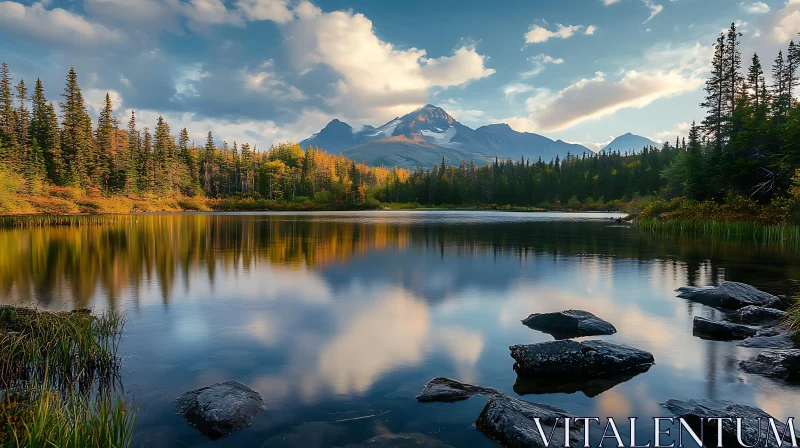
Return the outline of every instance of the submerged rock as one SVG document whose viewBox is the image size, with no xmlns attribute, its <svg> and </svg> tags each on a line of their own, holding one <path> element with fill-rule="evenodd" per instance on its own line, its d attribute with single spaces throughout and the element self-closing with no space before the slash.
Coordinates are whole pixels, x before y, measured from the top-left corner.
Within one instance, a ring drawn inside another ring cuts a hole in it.
<svg viewBox="0 0 800 448">
<path fill-rule="evenodd" d="M 215 384 L 185 393 L 175 400 L 178 409 L 178 413 L 203 434 L 213 440 L 229 434 L 235 430 L 249 426 L 253 418 L 260 412 L 265 409 L 264 401 L 258 392 L 245 385 L 234 380 Z"/>
<path fill-rule="evenodd" d="M 547 377 L 560 376 L 564 379 L 569 378 L 590 378 L 619 373 L 628 370 L 654 364 L 654 358 L 651 353 L 629 347 L 598 340 L 580 342 L 569 340 L 564 340 L 525 345 L 510 346 L 511 356 L 515 359 L 514 370 L 520 375 L 531 377 Z"/>
<path fill-rule="evenodd" d="M 490 395 L 501 393 L 495 389 L 479 386 L 474 386 L 443 377 L 437 377 L 426 383 L 421 392 L 416 396 L 416 400 L 423 402 L 454 402 L 468 399 L 477 394 Z"/>
<path fill-rule="evenodd" d="M 356 445 L 348 445 L 343 448 L 453 448 L 452 446 L 426 435 L 418 433 L 397 433 L 378 436 L 367 440 L 360 444 Z"/>
<path fill-rule="evenodd" d="M 750 348 L 786 349 L 791 349 L 795 347 L 795 344 L 790 336 L 783 334 L 782 335 L 768 336 L 756 336 L 748 338 L 739 343 L 738 346 Z"/>
<path fill-rule="evenodd" d="M 690 286 L 678 288 L 678 297 L 697 301 L 712 306 L 737 310 L 749 305 L 762 306 L 772 308 L 779 308 L 782 303 L 778 297 L 768 293 L 759 290 L 751 285 L 735 282 L 726 281 L 716 287 L 692 287 Z"/>
<path fill-rule="evenodd" d="M 346 428 L 325 422 L 309 422 L 293 427 L 288 431 L 269 438 L 262 446 L 262 448 L 325 448 L 333 446 L 342 441 L 348 432 Z"/>
<path fill-rule="evenodd" d="M 521 322 L 530 328 L 550 334 L 556 339 L 565 339 L 583 336 L 610 335 L 616 333 L 616 329 L 613 325 L 589 312 L 580 310 L 568 310 L 564 311 L 547 313 L 536 313 L 530 315 Z"/>
<path fill-rule="evenodd" d="M 520 395 L 536 394 L 571 393 L 581 392 L 588 397 L 594 397 L 638 375 L 648 371 L 652 364 L 645 364 L 619 372 L 610 373 L 597 377 L 588 378 L 554 377 L 534 377 L 518 376 L 513 388 L 514 392 Z"/>
<path fill-rule="evenodd" d="M 693 334 L 704 339 L 725 340 L 732 340 L 743 339 L 756 335 L 757 331 L 756 329 L 743 325 L 725 321 L 716 321 L 697 316 L 693 320 Z"/>
<path fill-rule="evenodd" d="M 671 399 L 663 405 L 677 416 L 684 418 L 697 434 L 701 434 L 700 419 L 719 418 L 723 420 L 703 420 L 703 428 L 705 446 L 717 446 L 718 425 L 721 421 L 722 446 L 741 446 L 737 440 L 737 429 L 736 418 L 742 418 L 742 441 L 749 446 L 770 447 L 779 447 L 766 419 L 773 417 L 760 409 L 721 400 L 701 399 L 684 401 Z M 775 418 L 775 424 L 780 434 L 784 434 L 785 425 Z M 791 434 L 787 432 L 783 440 L 791 442 Z M 758 421 L 759 417 L 763 421 L 759 429 Z M 800 438 L 800 432 L 796 432 Z"/>
<path fill-rule="evenodd" d="M 516 448 L 532 448 L 549 446 L 542 439 L 534 419 L 538 418 L 546 436 L 550 436 L 550 432 L 554 426 L 559 425 L 552 434 L 552 439 L 548 441 L 550 446 L 559 447 L 568 446 L 564 442 L 572 442 L 579 439 L 581 433 L 579 428 L 574 423 L 575 416 L 561 409 L 545 405 L 521 400 L 504 395 L 494 395 L 489 397 L 487 403 L 475 423 L 478 430 L 491 439 L 505 447 Z M 566 441 L 564 428 L 565 418 L 573 419 L 569 434 L 570 441 Z"/>
<path fill-rule="evenodd" d="M 800 380 L 800 349 L 785 349 L 783 350 L 773 349 L 771 350 L 765 350 L 753 359 L 743 361 L 739 364 L 744 371 L 769 377 L 783 380 L 796 381 Z"/>
<path fill-rule="evenodd" d="M 737 310 L 735 314 L 737 320 L 746 324 L 763 324 L 776 323 L 785 317 L 787 313 L 784 311 L 772 308 L 763 307 L 763 306 L 748 305 Z"/>
</svg>

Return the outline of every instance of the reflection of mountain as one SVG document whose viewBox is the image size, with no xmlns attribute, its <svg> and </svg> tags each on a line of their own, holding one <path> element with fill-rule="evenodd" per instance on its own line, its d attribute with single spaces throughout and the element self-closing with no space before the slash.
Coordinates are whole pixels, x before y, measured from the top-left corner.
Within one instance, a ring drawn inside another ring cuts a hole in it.
<svg viewBox="0 0 800 448">
<path fill-rule="evenodd" d="M 510 215 L 502 221 L 481 221 L 481 214 L 430 213 L 403 214 L 371 213 L 325 215 L 183 215 L 119 217 L 111 225 L 93 226 L 0 230 L 0 300 L 8 302 L 36 299 L 46 304 L 72 300 L 83 306 L 100 290 L 113 303 L 123 292 L 152 285 L 160 289 L 163 299 L 168 300 L 178 278 L 188 283 L 191 274 L 201 267 L 213 280 L 221 271 L 251 270 L 264 261 L 290 269 L 305 267 L 322 271 L 331 288 L 345 287 L 355 271 L 363 278 L 380 278 L 392 274 L 400 284 L 426 300 L 437 300 L 472 285 L 506 288 L 513 282 L 513 269 L 487 270 L 485 260 L 512 265 L 541 256 L 553 257 L 595 255 L 645 260 L 662 257 L 685 264 L 690 285 L 706 270 L 716 283 L 722 266 L 728 275 L 753 284 L 769 286 L 788 277 L 799 277 L 797 254 L 777 248 L 752 249 L 739 243 L 710 243 L 700 240 L 654 239 L 625 227 L 609 227 L 605 222 L 538 222 L 526 220 L 528 215 Z M 776 253 L 787 259 L 787 270 L 774 271 L 773 278 L 753 278 L 745 263 L 774 257 Z M 452 256 L 460 260 L 456 269 L 446 269 Z M 391 266 L 382 254 L 392 250 Z M 537 275 L 558 275 L 542 268 Z"/>
</svg>

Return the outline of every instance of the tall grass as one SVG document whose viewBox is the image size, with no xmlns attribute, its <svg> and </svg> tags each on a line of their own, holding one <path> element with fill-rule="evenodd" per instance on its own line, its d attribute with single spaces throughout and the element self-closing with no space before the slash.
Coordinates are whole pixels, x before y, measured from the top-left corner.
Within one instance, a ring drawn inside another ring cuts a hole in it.
<svg viewBox="0 0 800 448">
<path fill-rule="evenodd" d="M 127 408 L 124 400 L 113 392 L 117 383 L 120 361 L 117 355 L 119 340 L 125 321 L 121 314 L 110 310 L 96 317 L 85 311 L 52 313 L 26 307 L 0 306 L 0 437 L 0 446 L 31 447 L 126 447 L 130 445 L 133 426 L 135 422 L 135 411 Z"/>
<path fill-rule="evenodd" d="M 40 227 L 63 226 L 71 227 L 76 226 L 98 226 L 122 223 L 134 221 L 137 217 L 128 215 L 33 215 L 31 216 L 0 216 L 0 228 L 31 228 Z"/>
<path fill-rule="evenodd" d="M 122 315 L 114 311 L 108 311 L 97 317 L 83 311 L 52 313 L 24 307 L 0 306 L 0 329 L 7 329 L 0 334 L 0 353 L 4 354 L 0 362 L 0 383 L 7 384 L 19 380 L 39 380 L 60 388 L 70 389 L 76 386 L 85 389 L 97 380 L 106 383 L 116 377 L 119 367 L 119 361 L 116 354 L 120 335 L 125 322 Z"/>
<path fill-rule="evenodd" d="M 709 220 L 663 220 L 648 219 L 637 221 L 638 228 L 642 231 L 651 233 L 662 234 L 687 235 L 702 235 L 724 241 L 750 241 L 760 244 L 771 245 L 778 244 L 800 244 L 800 226 L 789 224 L 766 225 L 756 222 L 729 222 Z"/>
</svg>

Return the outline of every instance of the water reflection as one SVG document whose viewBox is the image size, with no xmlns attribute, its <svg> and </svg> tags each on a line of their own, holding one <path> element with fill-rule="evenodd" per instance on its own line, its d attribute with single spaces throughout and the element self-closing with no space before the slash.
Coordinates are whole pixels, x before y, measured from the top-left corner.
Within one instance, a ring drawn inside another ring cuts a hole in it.
<svg viewBox="0 0 800 448">
<path fill-rule="evenodd" d="M 754 353 L 731 343 L 699 340 L 691 335 L 693 316 L 718 317 L 717 310 L 675 298 L 673 289 L 688 284 L 703 285 L 728 279 L 750 283 L 777 294 L 785 294 L 800 273 L 798 254 L 785 249 L 643 236 L 624 226 L 611 226 L 602 216 L 490 213 L 378 213 L 157 215 L 125 217 L 106 227 L 38 228 L 0 231 L 0 301 L 8 303 L 32 301 L 56 309 L 81 306 L 114 307 L 126 310 L 130 321 L 123 340 L 126 389 L 141 406 L 138 437 L 150 446 L 192 446 L 206 443 L 199 434 L 173 414 L 171 400 L 187 390 L 235 377 L 262 393 L 269 409 L 248 429 L 223 440 L 231 446 L 256 446 L 283 429 L 307 421 L 327 421 L 372 414 L 383 417 L 348 424 L 348 442 L 359 442 L 379 432 L 430 432 L 454 446 L 494 446 L 479 434 L 465 429 L 483 407 L 479 398 L 443 407 L 418 405 L 412 398 L 429 378 L 440 375 L 493 387 L 515 395 L 508 345 L 553 340 L 548 335 L 525 328 L 519 321 L 530 313 L 582 308 L 612 322 L 620 333 L 603 338 L 653 352 L 657 363 L 648 372 L 582 393 L 549 393 L 531 398 L 567 409 L 576 414 L 620 417 L 664 415 L 658 403 L 670 398 L 725 398 L 763 407 L 777 417 L 787 417 L 800 393 L 741 373 L 737 361 Z"/>
</svg>

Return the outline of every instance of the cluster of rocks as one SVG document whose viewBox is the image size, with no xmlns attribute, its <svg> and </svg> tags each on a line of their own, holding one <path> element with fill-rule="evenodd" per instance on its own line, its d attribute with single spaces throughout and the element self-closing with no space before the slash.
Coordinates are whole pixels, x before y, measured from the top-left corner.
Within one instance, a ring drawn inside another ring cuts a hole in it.
<svg viewBox="0 0 800 448">
<path fill-rule="evenodd" d="M 526 326 L 552 335 L 556 341 L 508 347 L 518 376 L 513 390 L 520 395 L 579 391 L 593 397 L 648 370 L 655 362 L 652 353 L 602 340 L 574 341 L 574 337 L 615 334 L 617 330 L 613 325 L 586 311 L 568 310 L 554 313 L 532 314 L 522 321 Z M 786 313 L 780 310 L 780 299 L 748 285 L 725 281 L 718 287 L 688 287 L 679 289 L 680 297 L 732 310 L 731 320 L 719 321 L 696 317 L 693 326 L 694 335 L 706 338 L 742 341 L 741 346 L 772 348 L 741 364 L 743 370 L 786 381 L 800 381 L 800 349 L 794 349 L 790 334 L 776 326 Z M 488 437 L 505 447 L 522 447 L 568 446 L 579 439 L 584 430 L 575 423 L 575 416 L 564 410 L 507 396 L 494 388 L 466 384 L 449 378 L 437 377 L 427 382 L 415 399 L 421 402 L 456 402 L 480 395 L 488 396 L 486 404 L 475 422 L 475 427 Z M 215 439 L 247 426 L 265 408 L 263 399 L 258 392 L 236 381 L 226 381 L 188 392 L 176 400 L 178 412 L 208 438 Z M 710 400 L 669 400 L 663 405 L 674 414 L 690 422 L 715 417 L 741 417 L 747 421 L 771 417 L 762 410 L 729 402 Z M 261 448 L 274 448 L 339 446 L 347 432 L 346 428 L 325 422 L 313 422 L 300 425 L 267 440 Z M 343 448 L 375 448 L 404 447 L 453 448 L 443 442 L 422 434 L 402 433 L 375 437 Z M 720 429 L 725 445 L 736 443 L 736 427 L 724 420 Z M 553 432 L 549 441 L 542 440 L 536 421 L 547 428 L 572 422 L 568 432 L 562 428 Z M 758 428 L 745 427 L 743 438 L 746 443 L 758 441 Z M 706 428 L 705 434 L 717 435 L 717 428 Z M 783 434 L 782 424 L 776 421 L 779 431 Z"/>
<path fill-rule="evenodd" d="M 678 289 L 679 296 L 721 308 L 732 310 L 727 320 L 712 320 L 695 316 L 693 324 L 693 332 L 696 336 L 707 339 L 724 340 L 742 340 L 738 345 L 742 347 L 768 349 L 755 357 L 741 362 L 740 367 L 746 372 L 788 381 L 800 381 L 800 375 L 794 374 L 800 369 L 800 364 L 793 332 L 779 326 L 780 321 L 788 314 L 780 309 L 783 304 L 780 298 L 744 284 L 732 282 L 723 282 L 719 287 L 687 287 Z"/>
</svg>

